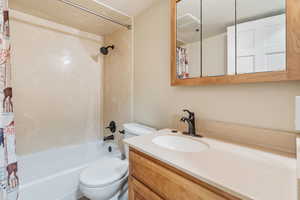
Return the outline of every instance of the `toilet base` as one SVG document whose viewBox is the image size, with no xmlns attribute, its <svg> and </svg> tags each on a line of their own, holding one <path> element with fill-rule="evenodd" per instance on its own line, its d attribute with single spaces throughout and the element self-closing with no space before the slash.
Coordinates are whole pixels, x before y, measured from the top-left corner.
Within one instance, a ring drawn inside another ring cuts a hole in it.
<svg viewBox="0 0 300 200">
<path fill-rule="evenodd" d="M 119 192 L 112 198 L 109 200 L 128 200 L 128 189 L 125 194 L 120 198 L 118 198 L 119 196 Z M 84 197 L 83 197 L 78 200 L 90 200 Z"/>
<path fill-rule="evenodd" d="M 120 199 L 119 197 L 119 193 L 121 192 L 119 192 L 112 198 L 109 200 L 128 200 L 128 190 L 125 195 L 123 195 Z"/>
</svg>

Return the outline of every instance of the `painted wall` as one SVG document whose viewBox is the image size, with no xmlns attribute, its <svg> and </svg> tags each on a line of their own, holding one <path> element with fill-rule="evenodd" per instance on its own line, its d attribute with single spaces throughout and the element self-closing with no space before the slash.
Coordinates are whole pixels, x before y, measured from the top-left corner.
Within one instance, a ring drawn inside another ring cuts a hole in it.
<svg viewBox="0 0 300 200">
<path fill-rule="evenodd" d="M 170 17 L 169 1 L 160 1 L 141 15 L 137 16 L 134 21 L 134 83 L 134 119 L 139 122 L 151 125 L 160 128 L 172 126 L 174 117 L 180 115 L 184 107 L 195 111 L 198 118 L 237 123 L 244 124 L 252 126 L 282 130 L 294 131 L 294 100 L 295 96 L 300 95 L 300 82 L 264 83 L 235 85 L 213 86 L 175 87 L 170 86 Z"/>
<path fill-rule="evenodd" d="M 98 138 L 100 135 L 101 109 L 101 97 L 100 89 L 102 85 L 102 77 L 101 72 L 102 66 L 101 62 L 102 58 L 98 54 L 102 41 L 101 37 L 79 31 L 75 29 L 18 12 L 11 11 L 12 62 L 14 73 L 14 97 L 16 120 L 17 142 L 17 152 L 20 154 L 26 154 L 66 145 L 81 143 Z"/>
<path fill-rule="evenodd" d="M 109 35 L 104 37 L 105 45 L 113 45 L 115 46 L 114 50 L 110 50 L 108 55 L 104 56 L 104 119 L 104 123 L 107 127 L 110 121 L 115 121 L 119 130 L 122 129 L 122 124 L 128 122 L 132 121 L 132 101 L 133 95 L 132 91 L 133 75 L 132 43 L 132 31 L 123 28 Z M 108 130 L 104 130 L 105 135 L 111 134 Z"/>
</svg>

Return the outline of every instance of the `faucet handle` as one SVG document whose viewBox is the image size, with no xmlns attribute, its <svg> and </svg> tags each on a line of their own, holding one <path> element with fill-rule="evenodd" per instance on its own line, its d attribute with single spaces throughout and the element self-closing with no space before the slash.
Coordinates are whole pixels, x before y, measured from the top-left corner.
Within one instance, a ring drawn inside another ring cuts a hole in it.
<svg viewBox="0 0 300 200">
<path fill-rule="evenodd" d="M 112 133 L 115 133 L 117 128 L 116 123 L 113 121 L 110 122 L 108 127 L 105 127 L 105 129 L 109 129 Z"/>
<path fill-rule="evenodd" d="M 179 120 L 182 122 L 185 122 L 189 119 L 187 117 L 183 117 Z"/>
<path fill-rule="evenodd" d="M 194 118 L 194 112 L 189 111 L 188 109 L 184 109 L 183 112 L 187 112 L 189 114 L 189 118 L 190 120 L 193 116 Z"/>
</svg>

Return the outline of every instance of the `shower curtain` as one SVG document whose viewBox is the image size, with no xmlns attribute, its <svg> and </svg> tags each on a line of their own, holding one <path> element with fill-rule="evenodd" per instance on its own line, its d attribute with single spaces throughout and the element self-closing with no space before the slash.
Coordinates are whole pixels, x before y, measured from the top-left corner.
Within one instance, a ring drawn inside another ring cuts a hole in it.
<svg viewBox="0 0 300 200">
<path fill-rule="evenodd" d="M 10 49 L 11 51 L 10 40 L 9 21 L 8 0 L 0 0 L 0 8 L 1 12 L 0 17 L 0 98 L 2 101 L 0 105 L 0 200 L 18 200 L 18 187 L 19 183 L 16 153 L 15 146 L 15 130 L 13 109 L 12 96 L 11 74 Z"/>
<path fill-rule="evenodd" d="M 177 61 L 177 74 L 178 78 L 183 79 L 188 78 L 189 76 L 188 61 L 187 48 L 177 47 L 176 51 Z"/>
</svg>

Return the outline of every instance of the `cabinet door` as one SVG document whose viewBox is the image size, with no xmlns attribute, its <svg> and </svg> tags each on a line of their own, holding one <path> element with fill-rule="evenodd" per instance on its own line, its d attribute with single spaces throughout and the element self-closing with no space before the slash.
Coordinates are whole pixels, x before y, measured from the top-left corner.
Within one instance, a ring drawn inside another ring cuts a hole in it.
<svg viewBox="0 0 300 200">
<path fill-rule="evenodd" d="M 129 182 L 129 200 L 164 200 L 161 198 L 156 194 L 149 189 L 144 185 L 132 177 L 130 177 Z"/>
</svg>

